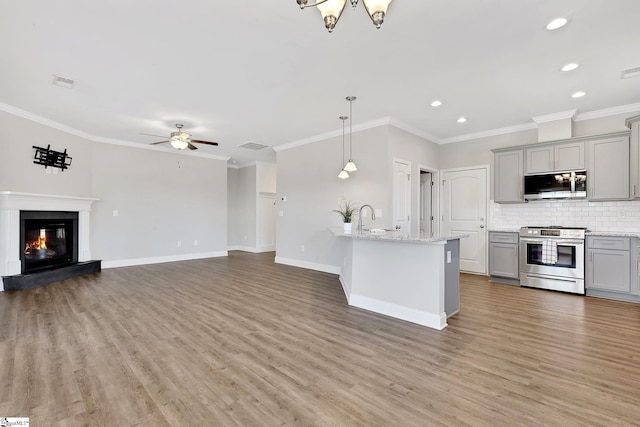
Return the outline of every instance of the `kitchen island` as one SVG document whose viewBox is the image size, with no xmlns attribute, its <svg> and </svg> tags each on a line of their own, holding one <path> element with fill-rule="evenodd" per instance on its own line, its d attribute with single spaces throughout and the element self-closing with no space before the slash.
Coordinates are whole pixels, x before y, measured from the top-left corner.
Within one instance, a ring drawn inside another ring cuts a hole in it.
<svg viewBox="0 0 640 427">
<path fill-rule="evenodd" d="M 331 233 L 340 238 L 343 251 L 343 261 L 340 278 L 349 305 L 397 318 L 440 330 L 447 326 L 447 318 L 459 311 L 459 239 L 466 236 L 435 236 L 418 233 L 411 233 L 392 231 L 381 233 L 361 232 L 346 233 L 340 228 L 330 228 Z"/>
</svg>

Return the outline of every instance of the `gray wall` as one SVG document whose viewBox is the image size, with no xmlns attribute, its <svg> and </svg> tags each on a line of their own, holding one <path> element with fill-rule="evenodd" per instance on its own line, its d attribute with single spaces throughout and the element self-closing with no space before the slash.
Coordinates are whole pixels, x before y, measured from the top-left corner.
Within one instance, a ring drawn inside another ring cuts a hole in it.
<svg viewBox="0 0 640 427">
<path fill-rule="evenodd" d="M 229 193 L 233 192 L 235 194 L 229 196 L 233 198 L 233 204 L 229 204 L 229 216 L 230 220 L 229 229 L 229 234 L 232 239 L 228 243 L 230 247 L 244 247 L 255 248 L 256 244 L 256 215 L 257 211 L 256 202 L 256 165 L 234 169 L 229 169 L 229 174 L 233 175 L 233 183 L 229 187 Z"/>
<path fill-rule="evenodd" d="M 332 210 L 337 208 L 340 197 L 344 197 L 359 205 L 367 203 L 383 211 L 383 217 L 373 221 L 368 217 L 363 220 L 367 226 L 386 228 L 392 227 L 392 163 L 394 157 L 412 161 L 412 172 L 418 176 L 419 165 L 437 166 L 438 159 L 437 146 L 415 136 L 391 126 L 382 126 L 353 133 L 353 158 L 359 168 L 346 181 L 336 178 L 342 166 L 342 136 L 277 152 L 277 178 L 279 209 L 283 215 L 277 218 L 277 259 L 289 261 L 294 260 L 299 265 L 331 271 L 339 269 L 343 261 L 338 239 L 328 231 L 327 227 L 342 227 L 340 219 Z M 419 190 L 419 179 L 414 179 L 416 198 Z M 415 207 L 417 223 L 419 206 L 414 202 Z M 280 200 L 286 196 L 286 203 Z"/>
<path fill-rule="evenodd" d="M 100 198 L 93 204 L 91 216 L 91 240 L 92 258 L 109 262 L 158 257 L 189 257 L 189 254 L 197 254 L 226 251 L 227 243 L 227 174 L 226 161 L 94 142 L 0 111 L 0 127 L 5 130 L 1 142 L 2 154 L 0 158 L 0 190 L 7 191 Z M 32 163 L 34 151 L 31 145 L 48 146 L 58 151 L 67 150 L 74 160 L 70 168 L 62 173 L 58 169 L 46 168 L 59 173 L 47 173 L 44 167 Z M 117 217 L 112 214 L 115 209 L 119 212 Z"/>
</svg>

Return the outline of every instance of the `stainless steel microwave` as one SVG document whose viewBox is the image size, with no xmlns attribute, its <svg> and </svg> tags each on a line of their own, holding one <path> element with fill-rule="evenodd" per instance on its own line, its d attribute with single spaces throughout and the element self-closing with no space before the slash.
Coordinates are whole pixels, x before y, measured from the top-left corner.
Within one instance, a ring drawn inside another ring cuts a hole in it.
<svg viewBox="0 0 640 427">
<path fill-rule="evenodd" d="M 580 171 L 571 171 L 534 175 L 528 175 L 524 177 L 524 191 L 526 200 L 557 199 L 582 198 L 586 198 L 587 194 L 587 175 L 585 170 Z"/>
</svg>

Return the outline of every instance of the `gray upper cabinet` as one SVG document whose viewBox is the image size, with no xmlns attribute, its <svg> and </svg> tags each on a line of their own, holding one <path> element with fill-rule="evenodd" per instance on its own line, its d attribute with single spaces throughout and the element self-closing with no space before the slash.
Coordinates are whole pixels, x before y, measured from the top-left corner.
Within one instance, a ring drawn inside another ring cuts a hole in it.
<svg viewBox="0 0 640 427">
<path fill-rule="evenodd" d="M 631 198 L 640 198 L 640 116 L 636 116 L 628 119 L 626 122 L 627 126 L 631 129 L 630 150 L 630 176 Z"/>
<path fill-rule="evenodd" d="M 588 169 L 587 188 L 589 200 L 623 200 L 629 198 L 629 136 L 599 139 L 595 139 L 588 142 Z"/>
<path fill-rule="evenodd" d="M 585 169 L 585 154 L 584 141 L 579 142 L 563 143 L 527 148 L 525 153 L 526 157 L 526 174 L 534 174 L 558 171 L 581 170 Z"/>
<path fill-rule="evenodd" d="M 497 203 L 511 203 L 524 202 L 523 179 L 523 149 L 498 152 L 494 152 L 494 201 Z"/>
</svg>

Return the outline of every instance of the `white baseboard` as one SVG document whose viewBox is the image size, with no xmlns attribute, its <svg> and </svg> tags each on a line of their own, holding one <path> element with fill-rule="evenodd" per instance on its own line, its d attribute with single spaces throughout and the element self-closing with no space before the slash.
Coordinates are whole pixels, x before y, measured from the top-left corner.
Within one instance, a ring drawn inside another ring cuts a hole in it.
<svg viewBox="0 0 640 427">
<path fill-rule="evenodd" d="M 253 253 L 258 253 L 271 252 L 275 251 L 275 248 L 271 246 L 267 247 L 262 247 L 260 248 L 244 246 L 236 245 L 232 245 L 234 246 L 228 246 L 227 251 L 231 251 L 235 250 L 248 252 Z"/>
<path fill-rule="evenodd" d="M 394 304 L 354 294 L 351 294 L 349 298 L 349 305 L 392 317 L 432 328 L 439 330 L 444 329 L 447 325 L 447 318 L 446 313 L 434 314 L 401 306 Z"/>
<path fill-rule="evenodd" d="M 218 252 L 197 253 L 193 254 L 177 255 L 131 259 L 111 261 L 102 261 L 101 265 L 103 269 L 131 266 L 153 264 L 170 262 L 190 260 L 228 256 L 228 251 L 216 251 Z"/>
<path fill-rule="evenodd" d="M 341 270 L 340 267 L 335 266 L 316 263 L 305 261 L 286 258 L 276 256 L 275 263 L 288 265 L 302 268 L 334 274 L 339 275 Z"/>
<path fill-rule="evenodd" d="M 342 276 L 340 276 L 339 279 L 342 286 L 343 290 L 344 293 L 348 303 L 349 303 L 350 299 L 350 288 L 349 290 Z"/>
</svg>

